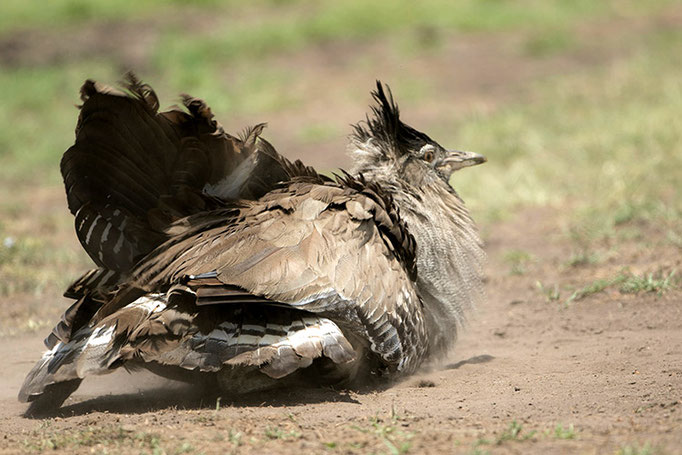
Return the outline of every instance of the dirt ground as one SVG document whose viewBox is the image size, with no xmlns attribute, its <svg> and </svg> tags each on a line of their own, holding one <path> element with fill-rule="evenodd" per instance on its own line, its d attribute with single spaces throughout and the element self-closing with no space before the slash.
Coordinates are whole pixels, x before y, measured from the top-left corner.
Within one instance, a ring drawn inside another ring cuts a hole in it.
<svg viewBox="0 0 682 455">
<path fill-rule="evenodd" d="M 617 285 L 570 302 L 571 293 L 599 279 L 610 279 L 626 267 L 635 274 L 682 269 L 682 256 L 665 241 L 665 231 L 653 225 L 622 226 L 618 241 L 604 240 L 588 246 L 600 259 L 568 262 L 581 248 L 567 232 L 562 207 L 527 209 L 505 221 L 481 225 L 488 256 L 487 298 L 476 310 L 448 362 L 385 390 L 344 391 L 325 389 L 297 390 L 219 401 L 211 392 L 161 380 L 149 374 L 120 371 L 108 376 L 88 378 L 57 416 L 39 421 L 22 417 L 26 406 L 15 401 L 22 380 L 42 352 L 42 339 L 49 329 L 0 339 L 0 357 L 5 360 L 0 378 L 0 454 L 48 450 L 58 453 L 482 453 L 571 453 L 682 454 L 682 291 L 678 287 L 660 296 L 654 293 L 623 294 Z M 439 83 L 458 87 L 462 107 L 476 103 L 493 105 L 508 96 L 516 96 L 527 81 L 603 63 L 626 53 L 633 34 L 671 25 L 670 20 L 642 24 L 632 20 L 586 28 L 583 39 L 596 43 L 590 49 L 533 60 L 508 51 L 511 45 L 502 37 L 453 41 L 447 49 L 450 60 L 438 62 L 444 73 Z M 292 115 L 287 111 L 272 116 L 269 137 L 279 138 L 278 147 L 322 168 L 340 164 L 343 137 L 312 145 L 286 142 L 292 118 L 300 122 L 323 114 L 328 107 L 323 99 Z M 53 36 L 33 35 L 0 43 L 4 64 L 60 61 L 73 53 L 43 46 Z M 323 48 L 286 58 L 303 72 L 319 72 L 319 80 L 333 87 L 336 68 L 323 60 L 329 49 Z M 121 57 L 125 62 L 145 61 L 144 40 Z M 431 105 L 408 111 L 410 118 L 429 124 Z M 349 99 L 340 109 L 359 119 L 365 106 Z M 222 123 L 240 125 L 254 123 L 254 119 L 235 117 Z M 352 49 L 333 49 L 340 66 Z M 388 55 L 381 67 L 390 72 L 397 60 Z M 345 85 L 361 84 L 357 78 L 346 73 Z M 679 6 L 670 17 L 679 25 Z M 33 50 L 9 51 L 22 46 L 34 46 Z M 432 68 L 426 56 L 422 68 Z"/>
<path fill-rule="evenodd" d="M 676 289 L 661 296 L 654 294 L 624 295 L 615 287 L 567 304 L 568 293 L 554 300 L 538 289 L 538 282 L 561 290 L 577 288 L 600 277 L 610 276 L 624 264 L 634 271 L 651 270 L 652 266 L 681 269 L 680 253 L 663 247 L 653 226 L 641 237 L 614 247 L 603 244 L 609 258 L 597 265 L 565 265 L 574 245 L 562 231 L 562 220 L 556 210 L 537 209 L 523 212 L 516 219 L 490 227 L 485 234 L 489 259 L 488 297 L 472 319 L 448 363 L 382 391 L 299 390 L 249 397 L 231 402 L 177 383 L 168 383 L 144 374 L 119 373 L 87 380 L 66 404 L 59 416 L 44 421 L 20 417 L 25 406 L 16 402 L 16 394 L 26 371 L 39 356 L 42 335 L 25 336 L 0 347 L 6 365 L 0 383 L 0 453 L 11 453 L 56 447 L 65 453 L 138 450 L 147 452 L 248 453 L 487 453 L 614 453 L 618 450 L 641 450 L 621 453 L 682 453 L 682 292 Z M 529 253 L 522 270 L 510 268 L 509 250 Z"/>
</svg>

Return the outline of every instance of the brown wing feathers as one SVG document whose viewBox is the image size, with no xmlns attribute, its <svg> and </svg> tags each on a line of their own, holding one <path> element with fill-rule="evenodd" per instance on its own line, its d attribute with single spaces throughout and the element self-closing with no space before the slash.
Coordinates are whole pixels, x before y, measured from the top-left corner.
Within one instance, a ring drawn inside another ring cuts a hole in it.
<svg viewBox="0 0 682 455">
<path fill-rule="evenodd" d="M 310 365 L 315 358 L 325 356 L 338 364 L 350 362 L 365 348 L 375 353 L 386 370 L 412 372 L 427 349 L 424 323 L 414 281 L 416 272 L 415 243 L 390 196 L 377 185 L 347 174 L 332 180 L 297 161 L 293 163 L 280 156 L 270 144 L 259 137 L 264 125 L 258 125 L 237 138 L 226 133 L 203 101 L 184 95 L 185 109 L 158 113 L 159 101 L 153 89 L 129 75 L 125 93 L 88 81 L 82 86 L 82 104 L 74 145 L 64 155 L 61 165 L 69 207 L 75 216 L 78 239 L 98 267 L 75 282 L 64 295 L 76 300 L 47 339 L 48 353 L 29 375 L 20 396 L 31 400 L 53 384 L 77 380 L 87 374 L 100 374 L 126 362 L 146 362 L 214 372 L 229 364 L 257 368 L 274 379 Z"/>
<path fill-rule="evenodd" d="M 414 243 L 395 210 L 385 208 L 391 201 L 381 196 L 381 189 L 344 184 L 353 177 L 347 176 L 337 182 L 300 178 L 294 182 L 226 215 L 224 211 L 198 214 L 182 221 L 186 230 L 170 239 L 141 263 L 135 273 L 137 286 L 148 291 L 159 288 L 165 283 L 184 282 L 195 288 L 200 304 L 225 303 L 232 301 L 273 302 L 328 316 L 342 325 L 365 334 L 392 369 L 414 367 L 411 363 L 419 355 L 410 351 L 413 333 L 423 335 L 423 321 L 407 314 L 411 306 L 421 304 L 404 271 L 414 269 Z M 386 277 L 387 283 L 374 282 L 376 274 Z M 397 331 L 398 327 L 405 327 L 404 334 Z M 404 252 L 405 244 L 412 248 Z"/>
</svg>

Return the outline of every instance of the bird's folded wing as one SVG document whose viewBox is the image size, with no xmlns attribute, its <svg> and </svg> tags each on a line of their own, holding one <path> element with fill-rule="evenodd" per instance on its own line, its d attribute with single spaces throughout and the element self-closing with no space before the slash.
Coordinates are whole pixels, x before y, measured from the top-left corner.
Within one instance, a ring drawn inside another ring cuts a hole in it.
<svg viewBox="0 0 682 455">
<path fill-rule="evenodd" d="M 410 370 L 425 347 L 420 341 L 425 339 L 421 304 L 410 276 L 414 258 L 413 243 L 404 226 L 389 226 L 400 221 L 382 199 L 369 190 L 363 192 L 345 185 L 299 182 L 279 191 L 275 191 L 241 209 L 200 214 L 183 221 L 182 231 L 143 261 L 137 272 L 138 286 L 147 290 L 157 289 L 169 283 L 188 283 L 194 285 L 200 302 L 229 303 L 230 299 L 273 302 L 328 316 L 343 328 L 360 334 L 391 369 Z"/>
</svg>

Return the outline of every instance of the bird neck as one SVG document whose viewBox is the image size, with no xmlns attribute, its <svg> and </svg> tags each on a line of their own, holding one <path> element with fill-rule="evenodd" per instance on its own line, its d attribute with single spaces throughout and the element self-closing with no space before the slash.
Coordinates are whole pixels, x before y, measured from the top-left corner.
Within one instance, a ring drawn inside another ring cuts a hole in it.
<svg viewBox="0 0 682 455">
<path fill-rule="evenodd" d="M 421 173 L 414 169 L 404 168 L 400 170 L 376 168 L 364 174 L 366 179 L 377 183 L 391 195 L 408 230 L 416 241 L 417 279 L 417 290 L 424 304 L 431 354 L 444 354 L 455 341 L 457 328 L 465 322 L 465 312 L 482 297 L 483 262 L 485 258 L 480 237 L 463 201 L 451 186 L 437 176 Z"/>
</svg>

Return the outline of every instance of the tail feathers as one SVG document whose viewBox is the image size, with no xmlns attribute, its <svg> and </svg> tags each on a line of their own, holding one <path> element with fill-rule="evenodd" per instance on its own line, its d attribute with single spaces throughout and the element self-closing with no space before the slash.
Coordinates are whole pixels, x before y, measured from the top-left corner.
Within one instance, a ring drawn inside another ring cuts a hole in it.
<svg viewBox="0 0 682 455">
<path fill-rule="evenodd" d="M 354 349 L 337 326 L 332 321 L 322 318 L 313 318 L 317 320 L 311 322 L 306 328 L 289 335 L 283 340 L 275 345 L 279 351 L 274 360 L 263 366 L 261 370 L 269 376 L 275 378 L 281 378 L 291 373 L 297 369 L 309 366 L 315 358 L 324 356 L 329 358 L 337 364 L 343 364 L 355 360 L 356 356 Z"/>
<path fill-rule="evenodd" d="M 44 341 L 47 348 L 52 350 L 58 342 L 66 343 L 71 339 L 72 335 L 89 323 L 91 319 L 100 308 L 108 297 L 114 290 L 121 276 L 113 270 L 98 268 L 89 271 L 71 284 L 64 294 L 65 297 L 76 300 L 64 313 L 48 337 Z"/>
<path fill-rule="evenodd" d="M 30 405 L 24 415 L 27 417 L 39 417 L 48 415 L 52 412 L 60 407 L 63 403 L 78 387 L 82 381 L 81 379 L 75 379 L 57 383 L 46 386 L 44 392 L 40 395 L 33 395 L 29 397 Z"/>
<path fill-rule="evenodd" d="M 29 373 L 19 393 L 19 400 L 23 402 L 32 401 L 44 393 L 49 386 L 69 381 L 79 380 L 88 375 L 109 373 L 110 357 L 107 353 L 107 346 L 111 341 L 115 326 L 107 327 L 87 328 L 80 331 L 74 336 L 72 340 L 66 343 L 59 342 L 52 349 L 45 352 L 42 358 Z M 61 400 L 66 399 L 68 395 Z"/>
<path fill-rule="evenodd" d="M 163 295 L 153 294 L 141 298 L 130 304 L 114 315 L 104 319 L 95 326 L 86 326 L 75 332 L 67 342 L 59 341 L 44 354 L 27 376 L 19 393 L 19 400 L 23 402 L 31 401 L 45 392 L 47 387 L 59 383 L 81 379 L 87 376 L 105 374 L 114 370 L 121 362 L 121 337 L 133 328 L 142 327 L 147 319 L 166 308 Z"/>
<path fill-rule="evenodd" d="M 236 366 L 257 366 L 264 374 L 277 379 L 289 375 L 298 369 L 310 366 L 314 359 L 324 356 L 339 364 L 350 362 L 357 358 L 354 349 L 337 326 L 330 320 L 311 315 L 301 316 L 301 312 L 285 310 L 278 308 L 276 310 L 291 315 L 291 320 L 285 323 L 250 320 L 249 315 L 245 315 L 240 322 L 223 322 L 207 333 L 195 332 L 170 349 L 166 350 L 151 349 L 151 344 L 138 345 L 138 356 L 148 362 L 156 362 L 167 365 L 175 365 L 189 370 L 218 371 L 227 365 Z"/>
<path fill-rule="evenodd" d="M 138 299 L 93 326 L 80 328 L 67 342 L 60 341 L 47 351 L 27 376 L 19 394 L 20 402 L 33 401 L 43 394 L 58 390 L 61 397 L 69 387 L 54 385 L 68 382 L 73 385 L 86 376 L 106 374 L 129 361 L 163 365 L 204 372 L 216 372 L 226 367 L 255 367 L 269 377 L 278 379 L 311 365 L 315 358 L 327 357 L 337 364 L 346 364 L 356 359 L 357 353 L 337 325 L 330 320 L 293 309 L 260 305 L 243 305 L 199 307 L 177 295 L 149 294 Z"/>
<path fill-rule="evenodd" d="M 48 349 L 53 349 L 58 342 L 67 343 L 71 340 L 73 334 L 86 325 L 89 320 L 101 306 L 102 302 L 96 301 L 88 295 L 82 297 L 72 304 L 65 312 L 60 321 L 44 341 L 44 343 Z"/>
</svg>

